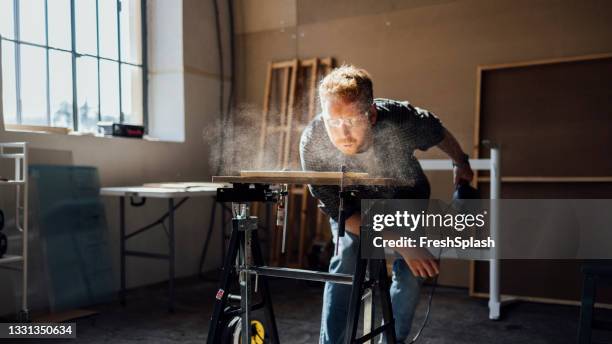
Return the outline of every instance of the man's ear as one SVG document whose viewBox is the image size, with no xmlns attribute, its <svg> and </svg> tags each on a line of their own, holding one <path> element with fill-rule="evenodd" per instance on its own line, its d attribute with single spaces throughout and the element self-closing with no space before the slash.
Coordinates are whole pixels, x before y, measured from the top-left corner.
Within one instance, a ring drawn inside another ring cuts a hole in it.
<svg viewBox="0 0 612 344">
<path fill-rule="evenodd" d="M 377 119 L 377 111 L 375 103 L 370 106 L 370 109 L 369 114 L 370 112 L 369 118 L 371 125 L 374 125 L 376 123 Z"/>
</svg>

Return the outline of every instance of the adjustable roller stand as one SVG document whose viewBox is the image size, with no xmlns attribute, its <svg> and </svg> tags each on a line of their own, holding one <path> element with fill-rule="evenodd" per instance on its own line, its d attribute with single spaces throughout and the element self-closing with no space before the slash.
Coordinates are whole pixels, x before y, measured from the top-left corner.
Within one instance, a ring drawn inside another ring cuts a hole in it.
<svg viewBox="0 0 612 344">
<path fill-rule="evenodd" d="M 354 275 L 265 266 L 257 231 L 257 218 L 249 215 L 249 202 L 286 202 L 286 188 L 272 190 L 267 184 L 241 184 L 235 183 L 232 188 L 220 188 L 217 192 L 217 202 L 232 202 L 232 231 L 227 254 L 224 261 L 221 278 L 216 294 L 214 308 L 209 327 L 207 343 L 214 344 L 239 343 L 279 343 L 278 334 L 267 277 L 277 277 L 347 284 L 352 286 L 346 324 L 346 343 L 362 343 L 371 342 L 374 337 L 384 333 L 389 344 L 396 344 L 395 332 L 385 259 L 362 259 L 359 249 Z M 372 300 L 377 293 L 380 298 L 384 325 L 374 328 L 374 309 Z M 364 335 L 357 339 L 357 329 L 362 298 L 365 302 Z M 266 326 L 265 331 L 251 317 L 251 312 L 263 308 Z M 240 295 L 229 294 L 232 278 L 238 276 Z M 259 295 L 260 302 L 254 303 L 253 293 Z M 239 301 L 240 306 L 232 305 L 230 301 Z M 343 192 L 340 197 L 346 197 Z"/>
</svg>

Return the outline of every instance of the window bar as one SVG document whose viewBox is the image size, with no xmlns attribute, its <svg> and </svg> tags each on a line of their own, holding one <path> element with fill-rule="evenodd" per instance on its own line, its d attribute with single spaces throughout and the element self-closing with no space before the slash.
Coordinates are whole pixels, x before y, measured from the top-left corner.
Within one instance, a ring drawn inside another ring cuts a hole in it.
<svg viewBox="0 0 612 344">
<path fill-rule="evenodd" d="M 148 133 L 148 66 L 148 47 L 147 40 L 148 42 L 147 21 L 148 23 L 147 13 L 146 0 L 141 0 L 141 37 L 142 43 L 141 47 L 142 51 L 141 53 L 142 59 L 142 78 L 143 110 L 143 124 L 146 135 Z"/>
<path fill-rule="evenodd" d="M 124 116 L 122 104 L 122 78 L 121 61 L 122 57 L 121 52 L 121 31 L 120 18 L 120 14 L 122 10 L 122 4 L 121 0 L 117 0 L 117 35 L 118 57 L 119 62 L 118 65 L 119 75 L 118 73 L 119 81 L 119 105 L 120 115 L 119 122 L 122 123 L 124 122 Z"/>
<path fill-rule="evenodd" d="M 19 18 L 19 0 L 13 0 L 14 8 L 14 34 L 15 42 L 14 46 L 15 52 L 15 65 L 16 99 L 16 124 L 22 124 L 22 117 L 21 94 L 21 75 L 20 52 L 20 45 L 18 42 L 20 41 Z"/>
<path fill-rule="evenodd" d="M 61 49 L 63 48 L 58 48 L 50 46 L 47 46 L 43 44 L 33 43 L 34 42 L 20 41 L 15 39 L 11 39 L 6 37 L 2 37 L 3 40 L 9 41 L 14 43 L 17 44 L 28 46 L 43 48 L 46 48 L 50 50 L 65 52 L 70 53 L 71 51 L 72 50 Z M 82 54 L 83 56 L 87 56 L 88 55 Z M 96 56 L 90 55 L 94 58 Z"/>
<path fill-rule="evenodd" d="M 98 121 L 101 121 L 102 106 L 101 99 L 101 93 L 100 88 L 101 84 L 100 79 L 100 44 L 99 21 L 99 5 L 98 0 L 96 0 L 96 36 L 97 54 L 96 58 L 97 64 L 97 82 L 98 88 L 97 92 L 98 100 Z"/>
<path fill-rule="evenodd" d="M 77 93 L 76 60 L 77 57 L 76 48 L 75 13 L 75 0 L 71 0 L 70 4 L 71 8 L 71 39 L 72 61 L 72 79 L 73 113 L 73 130 L 78 132 L 78 114 Z"/>
<path fill-rule="evenodd" d="M 47 125 L 52 128 L 51 115 L 51 111 L 50 88 L 50 74 L 49 61 L 50 63 L 49 55 L 50 55 L 48 47 L 49 45 L 49 36 L 48 31 L 49 33 L 48 18 L 48 0 L 45 0 L 44 4 L 45 26 L 45 40 L 46 48 L 45 46 L 46 58 L 46 89 L 47 93 L 46 94 L 47 116 Z"/>
<path fill-rule="evenodd" d="M 98 69 L 98 103 L 99 108 L 98 119 L 101 121 L 100 60 L 106 60 L 118 63 L 119 82 L 120 123 L 125 122 L 122 104 L 122 65 L 124 64 L 136 67 L 141 67 L 142 74 L 143 110 L 143 125 L 148 133 L 148 41 L 146 0 L 141 0 L 140 6 L 141 24 L 141 35 L 142 63 L 123 62 L 121 58 L 121 34 L 120 13 L 122 9 L 122 0 L 117 0 L 117 37 L 118 59 L 101 57 L 99 49 L 99 17 L 98 0 L 96 0 L 96 24 L 97 46 L 97 55 L 78 54 L 76 48 L 76 17 L 75 0 L 70 0 L 71 22 L 71 49 L 69 50 L 49 46 L 48 0 L 44 2 L 45 24 L 45 45 L 29 42 L 22 42 L 20 38 L 20 0 L 13 0 L 14 12 L 14 39 L 2 37 L 2 39 L 14 43 L 16 96 L 16 124 L 23 124 L 21 91 L 22 87 L 21 72 L 21 44 L 46 49 L 46 71 L 47 123 L 51 127 L 50 72 L 50 50 L 72 53 L 72 90 L 73 130 L 77 131 L 79 126 L 78 115 L 77 86 L 77 58 L 83 56 L 89 56 L 97 59 Z"/>
</svg>

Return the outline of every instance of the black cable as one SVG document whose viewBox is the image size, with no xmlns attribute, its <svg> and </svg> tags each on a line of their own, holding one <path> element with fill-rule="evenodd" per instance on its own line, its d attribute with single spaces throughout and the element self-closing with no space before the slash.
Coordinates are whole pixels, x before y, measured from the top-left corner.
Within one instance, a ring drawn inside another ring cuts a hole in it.
<svg viewBox="0 0 612 344">
<path fill-rule="evenodd" d="M 220 172 L 223 159 L 224 133 L 223 127 L 225 124 L 225 119 L 224 78 L 223 49 L 222 45 L 221 28 L 219 10 L 217 0 L 212 0 L 215 14 L 216 37 L 219 63 L 220 88 L 219 103 L 220 119 L 219 123 L 220 139 L 218 157 L 217 165 L 215 174 L 218 175 Z"/>
<path fill-rule="evenodd" d="M 236 78 L 236 70 L 235 40 L 234 13 L 234 7 L 233 0 L 228 0 L 227 2 L 229 34 L 230 64 L 230 86 L 228 100 L 228 107 L 226 119 L 226 123 L 233 127 L 234 123 L 234 106 L 235 100 Z M 235 130 L 224 131 L 224 135 L 228 135 L 229 140 L 234 140 Z M 233 150 L 232 155 L 225 158 L 230 160 L 230 166 L 232 165 L 235 158 L 235 151 Z"/>
<path fill-rule="evenodd" d="M 228 11 L 230 50 L 230 87 L 228 101 L 228 110 L 227 114 L 228 120 L 232 120 L 232 113 L 234 101 L 235 89 L 235 40 L 234 17 L 234 13 L 233 0 L 227 0 Z"/>
<path fill-rule="evenodd" d="M 433 298 L 437 285 L 438 279 L 438 275 L 437 275 L 434 280 L 431 289 L 428 301 L 427 309 L 425 315 L 425 317 L 421 326 L 414 337 L 409 343 L 410 344 L 416 343 L 416 342 L 419 338 L 426 325 L 430 314 Z M 440 252 L 438 256 L 438 262 L 440 262 L 441 253 L 441 249 Z"/>
<path fill-rule="evenodd" d="M 438 284 L 439 273 L 434 279 L 431 289 L 428 301 L 427 309 L 425 315 L 425 317 L 421 326 L 414 337 L 408 344 L 412 344 L 416 343 L 425 327 L 427 323 L 431 311 L 431 307 L 436 288 Z M 442 249 L 440 248 L 438 255 L 437 260 L 439 264 L 438 268 L 440 269 L 441 264 L 441 260 Z M 452 201 L 446 210 L 447 213 L 452 207 Z M 441 237 L 441 232 L 440 235 Z"/>
</svg>

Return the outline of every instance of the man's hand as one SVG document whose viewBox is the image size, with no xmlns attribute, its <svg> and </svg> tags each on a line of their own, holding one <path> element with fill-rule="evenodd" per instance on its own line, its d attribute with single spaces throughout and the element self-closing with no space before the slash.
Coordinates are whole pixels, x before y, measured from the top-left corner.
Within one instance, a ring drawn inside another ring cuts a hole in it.
<svg viewBox="0 0 612 344">
<path fill-rule="evenodd" d="M 439 265 L 432 254 L 427 249 L 421 248 L 402 248 L 397 251 L 402 257 L 412 272 L 414 276 L 426 278 L 429 277 L 433 277 L 439 274 Z"/>
<path fill-rule="evenodd" d="M 459 185 L 462 181 L 469 183 L 472 181 L 474 174 L 469 164 L 462 164 L 464 165 L 459 165 L 454 167 L 453 171 L 454 177 L 454 183 L 455 185 Z"/>
<path fill-rule="evenodd" d="M 406 262 L 408 266 L 411 270 L 414 276 L 419 277 L 427 278 L 428 277 L 433 277 L 439 274 L 439 266 L 437 262 L 433 259 L 407 259 Z"/>
</svg>

